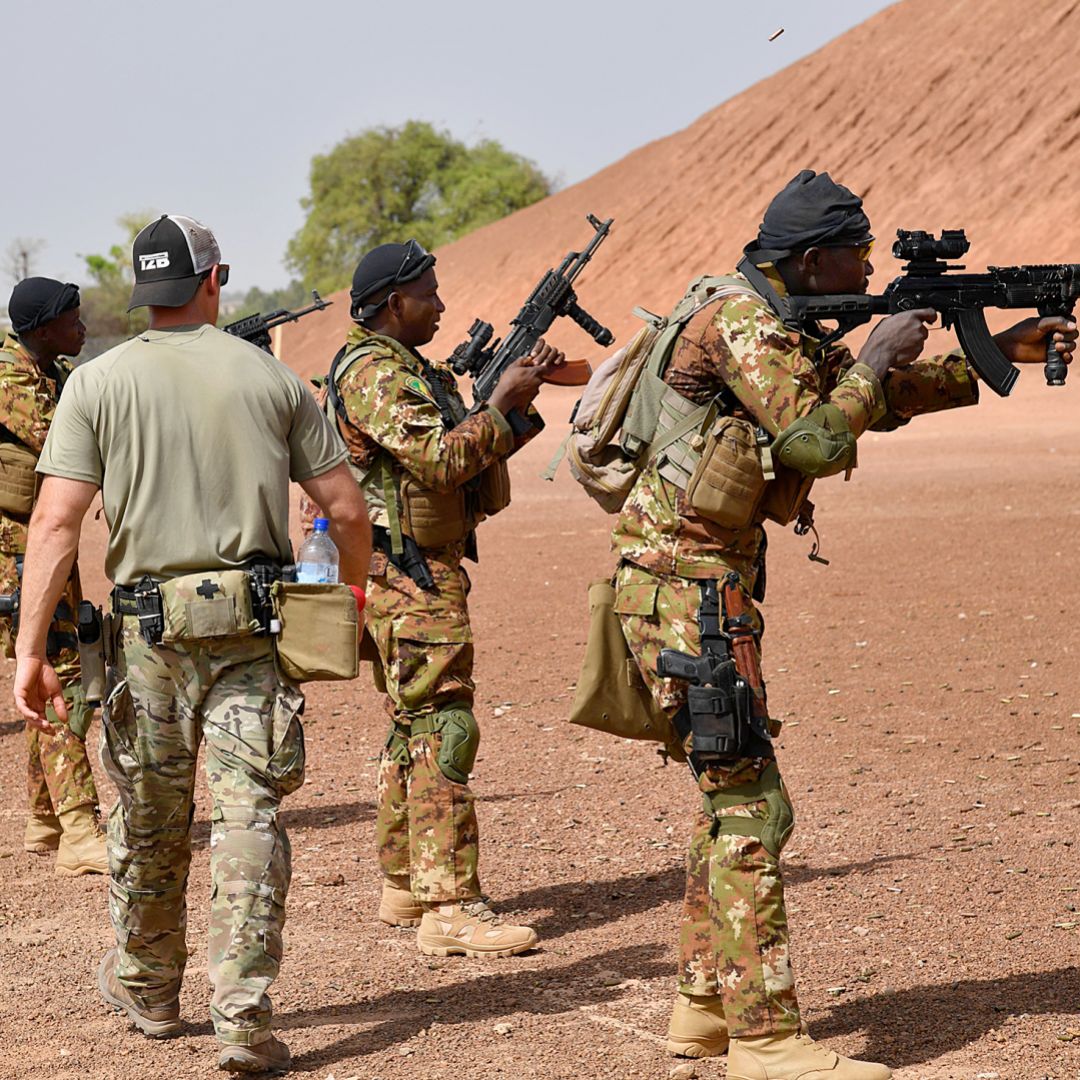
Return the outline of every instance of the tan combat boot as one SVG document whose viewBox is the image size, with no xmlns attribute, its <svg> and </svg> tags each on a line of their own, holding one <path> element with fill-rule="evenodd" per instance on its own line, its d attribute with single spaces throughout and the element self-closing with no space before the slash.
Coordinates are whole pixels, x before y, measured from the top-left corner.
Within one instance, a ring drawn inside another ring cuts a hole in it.
<svg viewBox="0 0 1080 1080">
<path fill-rule="evenodd" d="M 408 875 L 394 875 L 384 878 L 381 899 L 378 911 L 379 920 L 393 926 L 414 927 L 420 924 L 424 909 L 420 902 L 412 896 Z"/>
<path fill-rule="evenodd" d="M 36 854 L 48 854 L 57 849 L 60 843 L 62 830 L 59 819 L 54 814 L 42 815 L 30 814 L 27 820 L 24 838 L 24 851 Z"/>
<path fill-rule="evenodd" d="M 218 1062 L 219 1069 L 233 1073 L 285 1073 L 291 1068 L 291 1056 L 288 1046 L 267 1031 L 267 1038 L 252 1045 L 240 1045 L 228 1044 L 222 1049 Z"/>
<path fill-rule="evenodd" d="M 92 806 L 85 804 L 58 815 L 63 834 L 60 839 L 55 872 L 60 876 L 70 876 L 93 873 L 108 874 L 108 864 L 105 837 Z"/>
<path fill-rule="evenodd" d="M 105 953 L 98 970 L 98 988 L 105 1001 L 116 1009 L 124 1011 L 135 1026 L 144 1034 L 152 1038 L 166 1038 L 179 1033 L 181 1026 L 179 1015 L 179 1004 L 177 998 L 167 1004 L 149 1007 L 141 1005 L 119 980 L 115 974 L 116 950 L 114 946 Z"/>
<path fill-rule="evenodd" d="M 804 1033 L 747 1038 L 734 1038 L 730 1040 L 727 1080 L 889 1080 L 893 1072 L 885 1065 L 842 1057 L 831 1051 Z"/>
<path fill-rule="evenodd" d="M 687 995 L 679 992 L 670 1021 L 667 1045 L 668 1052 L 678 1056 L 693 1058 L 702 1058 L 722 1055 L 727 1051 L 729 1042 L 727 1027 L 721 999 L 715 995 Z"/>
<path fill-rule="evenodd" d="M 509 957 L 533 948 L 539 938 L 531 927 L 504 925 L 483 897 L 475 900 L 426 905 L 417 936 L 418 949 L 425 955 L 444 956 L 462 954 L 468 957 Z"/>
</svg>

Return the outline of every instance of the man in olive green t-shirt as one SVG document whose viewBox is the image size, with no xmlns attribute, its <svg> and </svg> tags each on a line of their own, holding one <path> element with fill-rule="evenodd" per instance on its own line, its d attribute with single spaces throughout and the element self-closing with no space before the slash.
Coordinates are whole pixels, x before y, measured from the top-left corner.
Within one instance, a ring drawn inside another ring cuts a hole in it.
<svg viewBox="0 0 1080 1080">
<path fill-rule="evenodd" d="M 221 289 L 229 277 L 212 233 L 191 218 L 164 215 L 141 230 L 132 247 L 136 281 L 130 306 L 150 306 L 150 330 L 75 370 L 67 385 L 37 467 L 44 481 L 29 533 L 15 683 L 16 706 L 32 725 L 46 731 L 45 702 L 64 717 L 64 701 L 44 651 L 47 624 L 76 551 L 81 520 L 99 488 L 110 533 L 105 570 L 116 585 L 112 606 L 119 625 L 103 715 L 103 760 L 121 795 L 109 821 L 110 909 L 117 940 L 98 968 L 101 995 L 151 1038 L 173 1035 L 180 1030 L 178 996 L 186 958 L 185 927 L 194 773 L 200 739 L 207 744 L 207 777 L 213 801 L 211 850 L 210 977 L 215 989 L 210 1011 L 223 1048 L 218 1065 L 231 1071 L 285 1070 L 290 1063 L 288 1048 L 271 1034 L 268 988 L 278 972 L 290 861 L 288 840 L 278 818 L 281 799 L 303 782 L 302 693 L 280 679 L 266 634 L 190 637 L 163 645 L 152 621 L 144 622 L 146 596 L 160 604 L 156 583 L 192 573 L 205 574 L 206 599 L 218 588 L 218 572 L 261 566 L 267 574 L 291 560 L 288 533 L 288 482 L 296 480 L 331 520 L 344 582 L 365 583 L 371 533 L 362 496 L 345 463 L 346 449 L 297 376 L 267 353 L 215 328 Z"/>
</svg>

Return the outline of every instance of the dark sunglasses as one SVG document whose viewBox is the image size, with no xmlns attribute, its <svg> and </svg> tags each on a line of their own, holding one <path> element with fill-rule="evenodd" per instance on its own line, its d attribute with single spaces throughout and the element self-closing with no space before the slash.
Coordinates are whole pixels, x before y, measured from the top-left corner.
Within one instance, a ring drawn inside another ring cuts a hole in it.
<svg viewBox="0 0 1080 1080">
<path fill-rule="evenodd" d="M 220 263 L 217 264 L 219 272 L 219 288 L 223 288 L 228 284 L 230 268 L 229 264 Z M 203 272 L 200 276 L 200 282 L 207 280 L 213 268 Z"/>
</svg>

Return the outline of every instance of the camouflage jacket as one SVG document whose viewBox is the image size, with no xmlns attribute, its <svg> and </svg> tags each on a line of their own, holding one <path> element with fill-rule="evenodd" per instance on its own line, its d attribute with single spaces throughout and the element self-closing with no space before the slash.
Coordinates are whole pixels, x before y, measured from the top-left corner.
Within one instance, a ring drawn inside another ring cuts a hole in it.
<svg viewBox="0 0 1080 1080">
<path fill-rule="evenodd" d="M 347 445 L 353 470 L 363 487 L 373 525 L 390 527 L 385 487 L 378 481 L 379 464 L 387 463 L 396 492 L 407 473 L 421 486 L 439 493 L 453 492 L 514 451 L 517 445 L 509 424 L 498 410 L 488 405 L 469 415 L 454 378 L 446 367 L 420 360 L 397 342 L 355 325 L 346 338 L 347 355 L 360 351 L 359 358 L 339 367 L 337 385 L 346 418 L 342 419 L 327 405 L 327 410 Z M 430 380 L 439 380 L 437 389 L 455 424 L 451 428 L 444 420 Z M 325 406 L 329 390 L 324 385 L 318 396 Z M 305 519 L 313 514 L 313 507 L 304 508 Z"/>
<path fill-rule="evenodd" d="M 57 360 L 55 379 L 45 375 L 14 334 L 9 333 L 0 347 L 0 440 L 20 443 L 37 455 L 42 450 L 62 388 L 73 367 L 69 361 Z M 19 583 L 16 560 L 25 554 L 29 519 L 0 511 L 0 593 L 9 596 Z M 77 564 L 73 569 L 63 597 L 74 610 L 80 597 Z M 7 655 L 12 655 L 10 618 L 0 618 L 0 640 Z"/>
<path fill-rule="evenodd" d="M 920 358 L 908 367 L 892 371 L 880 382 L 869 367 L 858 363 L 846 346 L 837 342 L 820 350 L 819 339 L 788 329 L 746 281 L 747 292 L 705 308 L 692 319 L 678 339 L 663 380 L 695 404 L 707 404 L 726 387 L 739 402 L 739 412 L 774 435 L 827 401 L 841 410 L 856 438 L 869 429 L 892 430 L 916 415 L 975 403 L 979 399 L 976 381 L 960 351 L 942 357 Z M 660 476 L 655 466 L 646 466 L 624 506 L 613 532 L 612 545 L 620 557 L 650 570 L 692 578 L 714 577 L 725 568 L 735 569 L 751 587 L 765 540 L 760 518 L 743 530 L 728 530 L 693 514 L 681 489 Z"/>
</svg>

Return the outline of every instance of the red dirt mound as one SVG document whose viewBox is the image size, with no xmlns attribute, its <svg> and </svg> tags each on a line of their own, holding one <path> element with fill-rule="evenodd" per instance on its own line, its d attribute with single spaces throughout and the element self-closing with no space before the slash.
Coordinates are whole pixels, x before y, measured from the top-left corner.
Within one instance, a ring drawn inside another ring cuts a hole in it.
<svg viewBox="0 0 1080 1080">
<path fill-rule="evenodd" d="M 897 269 L 885 242 L 897 228 L 965 227 L 973 243 L 970 265 L 1080 260 L 1080 216 L 1074 176 L 1080 161 L 1080 107 L 1069 44 L 1080 30 L 1080 6 L 1073 0 L 1029 0 L 1023 4 L 981 0 L 907 0 L 887 9 L 811 55 L 707 113 L 685 130 L 642 147 L 581 183 L 439 250 L 438 273 L 449 308 L 431 355 L 448 354 L 477 316 L 503 330 L 543 270 L 590 237 L 584 213 L 615 217 L 613 233 L 580 281 L 581 302 L 622 339 L 632 327 L 634 304 L 667 311 L 693 276 L 729 270 L 756 227 L 767 199 L 801 168 L 826 170 L 864 196 L 883 248 L 876 260 L 879 285 Z M 324 373 L 348 325 L 348 293 L 340 293 L 332 310 L 284 329 L 281 356 L 303 374 Z M 573 355 L 596 354 L 590 340 L 563 320 L 550 337 Z"/>
</svg>

